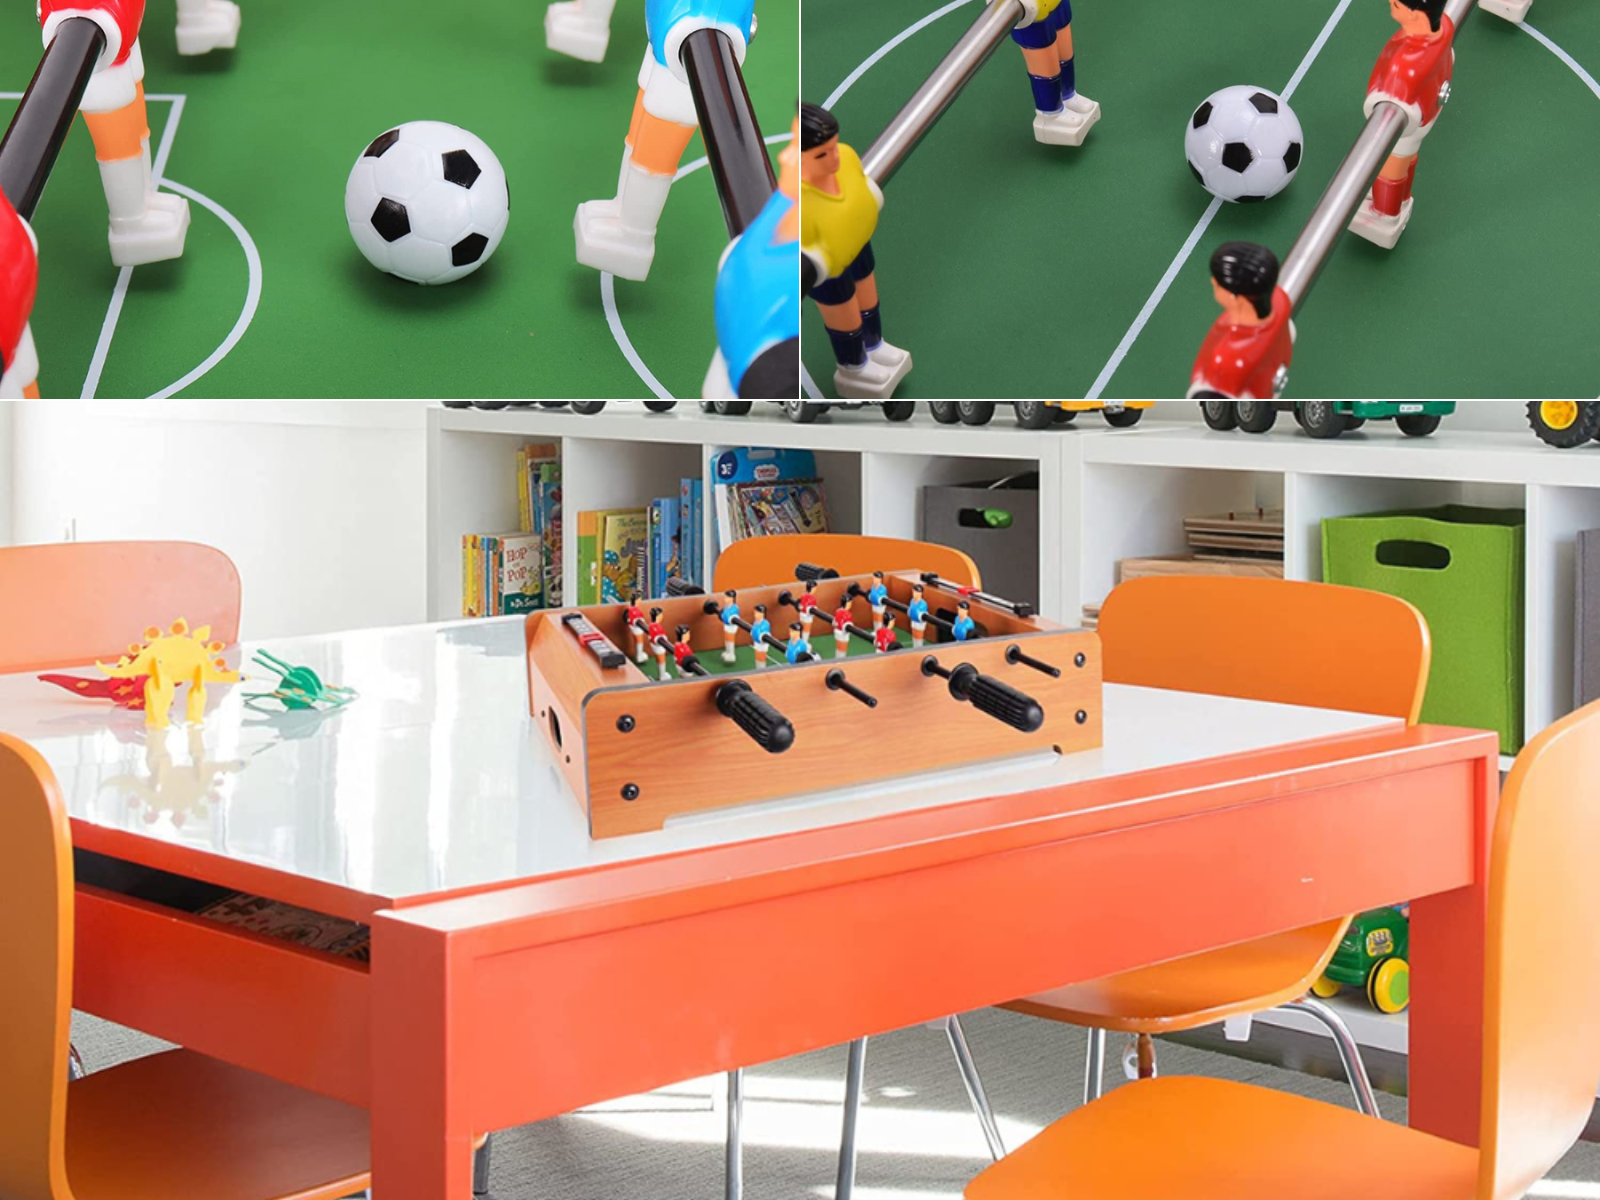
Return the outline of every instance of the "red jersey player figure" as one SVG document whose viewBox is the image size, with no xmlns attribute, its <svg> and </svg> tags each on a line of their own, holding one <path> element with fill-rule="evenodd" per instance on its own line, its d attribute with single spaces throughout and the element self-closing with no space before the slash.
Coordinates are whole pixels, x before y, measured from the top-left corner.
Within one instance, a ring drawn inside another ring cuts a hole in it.
<svg viewBox="0 0 1600 1200">
<path fill-rule="evenodd" d="M 640 604 L 640 595 L 634 591 L 630 597 L 630 601 L 625 617 L 634 650 L 635 663 L 642 664 L 648 661 L 647 649 L 646 616 Z"/>
<path fill-rule="evenodd" d="M 49 47 L 62 21 L 85 16 L 101 26 L 107 42 L 79 106 L 92 137 L 110 215 L 109 241 L 112 260 L 116 266 L 133 266 L 181 257 L 190 216 L 185 198 L 155 190 L 143 83 L 144 67 L 138 40 L 145 0 L 37 0 L 44 42 Z"/>
<path fill-rule="evenodd" d="M 690 663 L 698 664 L 691 642 L 691 628 L 687 625 L 679 625 L 676 629 L 676 640 L 672 650 L 680 677 L 689 678 L 695 673 L 691 668 Z"/>
<path fill-rule="evenodd" d="M 1449 96 L 1454 59 L 1454 23 L 1444 13 L 1446 0 L 1389 0 L 1391 13 L 1402 29 L 1386 45 L 1369 80 L 1365 109 L 1369 118 L 1379 103 L 1388 101 L 1403 107 L 1407 116 L 1406 129 L 1349 227 L 1352 232 L 1385 249 L 1393 249 L 1409 222 L 1413 208 L 1412 191 L 1419 151 Z"/>
<path fill-rule="evenodd" d="M 667 659 L 670 647 L 665 627 L 661 620 L 664 610 L 658 607 L 650 609 L 650 619 L 646 630 L 646 634 L 657 663 L 659 681 L 666 682 L 671 678 L 667 668 Z"/>
<path fill-rule="evenodd" d="M 877 653 L 885 653 L 898 648 L 899 643 L 894 614 L 885 611 L 880 618 L 880 624 L 874 635 L 874 646 Z"/>
<path fill-rule="evenodd" d="M 812 633 L 813 624 L 818 606 L 818 600 L 816 596 L 817 580 L 808 580 L 803 593 L 797 598 L 796 605 L 804 633 L 808 640 Z"/>
<path fill-rule="evenodd" d="M 836 657 L 846 657 L 849 651 L 851 632 L 853 625 L 853 610 L 847 596 L 841 599 L 841 605 L 833 615 L 833 626 L 836 649 Z"/>
<path fill-rule="evenodd" d="M 38 398 L 37 386 L 38 362 L 29 327 L 29 321 L 37 287 L 37 256 L 31 228 L 15 211 L 4 194 L 0 191 L 0 399 Z"/>
<path fill-rule="evenodd" d="M 1214 294 L 1223 310 L 1204 342 L 1194 365 L 1188 397 L 1203 399 L 1277 399 L 1287 384 L 1295 337 L 1290 297 L 1277 284 L 1280 263 L 1270 249 L 1251 243 L 1230 241 L 1219 248 L 1210 260 Z"/>
</svg>

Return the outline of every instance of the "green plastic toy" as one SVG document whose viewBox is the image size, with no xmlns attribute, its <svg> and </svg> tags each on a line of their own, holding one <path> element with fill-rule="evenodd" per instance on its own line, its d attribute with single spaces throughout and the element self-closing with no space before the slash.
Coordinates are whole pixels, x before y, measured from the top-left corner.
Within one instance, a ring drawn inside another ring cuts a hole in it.
<svg viewBox="0 0 1600 1200">
<path fill-rule="evenodd" d="M 253 664 L 279 675 L 279 684 L 272 692 L 251 694 L 246 699 L 251 703 L 277 699 L 286 709 L 295 710 L 313 709 L 322 706 L 331 709 L 341 707 L 358 698 L 358 693 L 354 689 L 324 684 L 315 671 L 308 667 L 292 665 L 263 650 L 258 650 L 252 660 Z"/>
<path fill-rule="evenodd" d="M 1362 988 L 1373 1008 L 1390 1015 L 1404 1012 L 1410 1004 L 1409 919 L 1404 909 L 1390 907 L 1371 911 L 1355 917 L 1324 975 L 1312 989 L 1315 996 L 1324 999 L 1332 998 L 1347 988 Z"/>
<path fill-rule="evenodd" d="M 1457 402 L 1286 402 L 1202 401 L 1201 406 L 1207 425 L 1214 430 L 1225 431 L 1237 428 L 1252 433 L 1265 433 L 1274 427 L 1279 412 L 1291 412 L 1304 431 L 1314 438 L 1331 439 L 1358 428 L 1367 421 L 1393 419 L 1401 432 L 1411 437 L 1424 437 L 1436 432 L 1444 416 L 1455 414 Z"/>
</svg>

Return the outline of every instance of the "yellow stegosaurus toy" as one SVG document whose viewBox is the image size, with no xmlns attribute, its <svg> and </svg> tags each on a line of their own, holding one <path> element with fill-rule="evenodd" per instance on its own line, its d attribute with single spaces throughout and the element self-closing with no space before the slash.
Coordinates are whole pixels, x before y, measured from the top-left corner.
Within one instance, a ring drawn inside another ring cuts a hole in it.
<svg viewBox="0 0 1600 1200">
<path fill-rule="evenodd" d="M 229 669 L 221 656 L 227 647 L 220 641 L 211 640 L 211 626 L 203 626 L 191 632 L 186 620 L 178 618 L 164 631 L 154 625 L 144 630 L 144 642 L 131 644 L 128 653 L 113 667 L 97 661 L 96 666 L 111 678 L 148 677 L 145 684 L 145 711 L 147 728 L 166 728 L 170 721 L 170 711 L 178 684 L 189 684 L 185 718 L 191 725 L 203 721 L 207 700 L 205 686 L 209 683 L 238 683 L 241 673 Z"/>
</svg>

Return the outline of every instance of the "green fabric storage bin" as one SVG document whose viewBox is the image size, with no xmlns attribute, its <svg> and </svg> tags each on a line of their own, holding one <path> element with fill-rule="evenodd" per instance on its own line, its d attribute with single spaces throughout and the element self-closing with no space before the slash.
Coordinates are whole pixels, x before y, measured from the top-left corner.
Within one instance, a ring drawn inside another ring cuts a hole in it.
<svg viewBox="0 0 1600 1200">
<path fill-rule="evenodd" d="M 1422 718 L 1426 723 L 1487 729 L 1499 733 L 1503 754 L 1519 753 L 1524 740 L 1525 586 L 1524 579 L 1525 511 L 1452 506 L 1327 519 L 1323 523 L 1324 580 L 1382 592 L 1408 600 L 1424 614 L 1432 632 L 1432 670 Z M 1359 653 L 1360 629 L 1323 633 L 1350 638 L 1353 653 Z"/>
</svg>

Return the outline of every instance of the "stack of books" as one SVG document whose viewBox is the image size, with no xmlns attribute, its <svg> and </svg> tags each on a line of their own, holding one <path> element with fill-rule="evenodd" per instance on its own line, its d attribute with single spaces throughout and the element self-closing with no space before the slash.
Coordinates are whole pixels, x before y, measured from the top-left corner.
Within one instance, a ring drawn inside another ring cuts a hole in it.
<svg viewBox="0 0 1600 1200">
<path fill-rule="evenodd" d="M 812 451 L 741 448 L 723 452 L 712 461 L 715 508 L 719 545 L 726 546 L 745 538 L 775 534 L 820 533 L 829 531 L 826 496 Z"/>
<path fill-rule="evenodd" d="M 647 507 L 581 512 L 577 515 L 578 605 L 626 603 L 634 596 L 655 597 L 665 594 L 668 580 L 675 577 L 699 584 L 705 573 L 703 545 L 703 481 L 687 478 L 680 481 L 679 496 L 653 499 Z"/>
<path fill-rule="evenodd" d="M 462 535 L 463 615 L 469 617 L 514 614 L 562 606 L 562 479 L 558 445 L 530 445 L 519 448 L 516 459 L 516 485 L 520 524 L 516 531 Z"/>
</svg>

